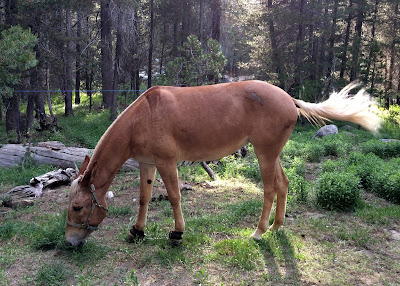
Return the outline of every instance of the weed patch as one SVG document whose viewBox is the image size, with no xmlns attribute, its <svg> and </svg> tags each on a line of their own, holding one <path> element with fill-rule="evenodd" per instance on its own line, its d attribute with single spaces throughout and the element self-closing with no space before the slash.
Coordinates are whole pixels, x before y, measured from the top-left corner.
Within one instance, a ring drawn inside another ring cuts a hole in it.
<svg viewBox="0 0 400 286">
<path fill-rule="evenodd" d="M 70 271 L 66 268 L 64 264 L 60 262 L 50 262 L 48 263 L 44 263 L 38 271 L 35 278 L 35 285 L 41 286 L 54 285 L 63 285 L 67 282 L 66 281 L 70 275 Z"/>
<path fill-rule="evenodd" d="M 35 230 L 31 232 L 30 239 L 30 243 L 35 249 L 40 250 L 48 250 L 56 248 L 63 249 L 65 246 L 65 228 L 66 224 L 67 212 L 65 211 L 60 214 L 52 215 L 47 215 L 43 217 L 37 225 Z"/>
<path fill-rule="evenodd" d="M 214 256 L 213 260 L 218 260 L 220 259 L 231 267 L 235 267 L 240 269 L 249 270 L 254 270 L 261 261 L 261 257 L 256 244 L 253 240 L 238 238 L 236 239 L 228 239 L 220 241 L 215 244 L 216 255 Z"/>
</svg>

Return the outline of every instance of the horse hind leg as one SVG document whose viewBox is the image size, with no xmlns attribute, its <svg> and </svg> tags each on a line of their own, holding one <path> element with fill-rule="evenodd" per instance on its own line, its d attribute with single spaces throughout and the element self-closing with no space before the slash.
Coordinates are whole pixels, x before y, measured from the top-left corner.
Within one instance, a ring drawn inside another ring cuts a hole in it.
<svg viewBox="0 0 400 286">
<path fill-rule="evenodd" d="M 265 233 L 268 228 L 268 223 L 273 203 L 276 195 L 277 195 L 276 213 L 275 215 L 274 222 L 269 228 L 271 230 L 276 230 L 283 225 L 286 210 L 287 190 L 289 182 L 284 172 L 280 163 L 279 158 L 271 161 L 265 160 L 260 160 L 259 157 L 260 170 L 264 186 L 264 194 L 263 209 L 257 229 L 251 236 L 254 240 L 260 240 L 263 233 Z"/>
<path fill-rule="evenodd" d="M 284 222 L 286 210 L 287 198 L 288 189 L 289 181 L 282 168 L 280 161 L 278 160 L 276 165 L 275 184 L 276 191 L 277 195 L 276 210 L 275 216 L 273 224 L 268 228 L 271 230 L 278 230 L 280 226 L 282 226 Z"/>
<path fill-rule="evenodd" d="M 260 167 L 260 171 L 264 187 L 263 207 L 260 219 L 257 228 L 251 237 L 256 240 L 260 240 L 263 233 L 265 233 L 268 228 L 268 223 L 272 207 L 276 193 L 275 183 L 276 171 L 276 158 L 272 159 L 267 157 L 268 156 L 257 155 L 259 162 Z"/>
</svg>

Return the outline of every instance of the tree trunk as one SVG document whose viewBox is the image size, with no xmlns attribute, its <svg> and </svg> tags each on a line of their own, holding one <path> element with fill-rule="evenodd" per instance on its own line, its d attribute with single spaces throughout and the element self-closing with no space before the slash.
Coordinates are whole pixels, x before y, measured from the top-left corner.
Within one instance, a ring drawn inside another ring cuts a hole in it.
<svg viewBox="0 0 400 286">
<path fill-rule="evenodd" d="M 390 47 L 390 60 L 388 72 L 388 81 L 385 92 L 385 108 L 389 110 L 390 102 L 390 98 L 393 92 L 393 78 L 395 62 L 396 52 L 396 43 L 398 42 L 397 35 L 397 17 L 399 13 L 399 4 L 397 3 L 396 2 L 394 11 L 395 15 L 392 27 L 391 26 L 392 32 L 392 41 Z"/>
<path fill-rule="evenodd" d="M 199 3 L 199 40 L 203 45 L 203 39 L 204 21 L 203 17 L 204 11 L 204 0 L 200 0 Z"/>
<path fill-rule="evenodd" d="M 361 44 L 362 28 L 363 23 L 364 19 L 365 0 L 358 0 L 357 11 L 357 15 L 355 29 L 355 36 L 353 42 L 352 51 L 353 49 L 353 56 L 350 75 L 350 81 L 357 79 L 359 73 L 360 65 L 359 60 Z"/>
<path fill-rule="evenodd" d="M 87 94 L 89 98 L 89 112 L 91 112 L 92 108 L 92 78 L 91 74 L 92 72 L 87 69 L 85 71 L 85 87 L 87 91 Z"/>
<path fill-rule="evenodd" d="M 295 71 L 294 80 L 294 87 L 296 87 L 301 86 L 302 82 L 301 75 L 301 62 L 303 57 L 302 54 L 302 50 L 304 39 L 304 27 L 302 18 L 300 18 L 300 22 L 298 25 L 298 31 L 296 39 L 295 47 L 294 60 Z M 303 15 L 304 11 L 305 4 L 306 0 L 301 0 L 299 9 L 300 15 Z"/>
<path fill-rule="evenodd" d="M 71 12 L 68 7 L 65 12 L 66 16 L 66 40 L 67 42 L 65 54 L 65 90 L 66 88 L 65 95 L 65 116 L 69 116 L 73 115 L 72 102 L 73 77 L 72 70 L 72 59 L 71 55 L 72 51 L 72 29 L 71 16 Z"/>
<path fill-rule="evenodd" d="M 20 143 L 21 141 L 21 135 L 20 124 L 21 120 L 20 109 L 20 97 L 18 93 L 16 93 L 10 98 L 6 98 L 5 100 L 6 112 L 6 132 L 11 132 L 9 131 L 15 130 L 15 131 L 17 135 L 17 142 Z"/>
<path fill-rule="evenodd" d="M 132 38 L 133 39 L 133 43 L 131 44 L 133 57 L 133 62 L 131 72 L 131 86 L 134 91 L 135 89 L 135 93 L 136 97 L 138 97 L 140 92 L 139 93 L 140 87 L 139 62 L 138 46 L 139 46 L 138 24 L 138 20 L 137 7 L 134 7 L 134 26 Z"/>
<path fill-rule="evenodd" d="M 47 102 L 49 110 L 51 116 L 54 117 L 54 115 L 51 102 L 50 85 L 50 69 L 48 64 L 47 63 L 46 72 L 46 79 L 47 97 Z"/>
<path fill-rule="evenodd" d="M 182 22 L 181 23 L 181 40 L 180 42 L 182 46 L 185 41 L 186 41 L 188 36 L 189 36 L 189 30 L 190 8 L 189 4 L 187 0 L 183 0 L 182 6 L 180 8 L 182 7 L 181 18 Z M 216 0 L 212 0 L 214 1 Z"/>
<path fill-rule="evenodd" d="M 212 13 L 212 38 L 219 42 L 220 42 L 221 19 L 221 4 L 220 0 L 213 0 L 211 5 Z"/>
<path fill-rule="evenodd" d="M 150 88 L 152 85 L 152 70 L 153 46 L 153 42 L 154 22 L 154 10 L 153 8 L 154 0 L 150 0 L 150 27 L 149 42 L 148 61 L 148 81 L 147 88 Z"/>
<path fill-rule="evenodd" d="M 112 55 L 112 42 L 111 25 L 110 4 L 110 0 L 101 0 L 101 12 L 100 10 L 101 18 L 101 66 L 102 84 L 103 104 L 105 108 L 110 108 L 112 105 L 112 92 L 111 92 L 113 84 Z"/>
<path fill-rule="evenodd" d="M 118 10 L 117 20 L 116 35 L 116 46 L 115 51 L 114 66 L 113 87 L 112 105 L 110 113 L 110 120 L 113 121 L 116 119 L 117 115 L 117 101 L 119 76 L 120 64 L 120 60 L 122 53 L 123 48 L 122 45 L 123 45 L 121 28 L 122 22 L 122 14 L 121 16 L 122 11 Z"/>
<path fill-rule="evenodd" d="M 81 44 L 82 24 L 83 19 L 82 12 L 78 9 L 77 16 L 77 31 L 76 52 L 76 58 L 75 89 L 75 104 L 80 104 L 80 94 L 81 74 L 81 64 L 80 59 L 81 61 Z"/>
<path fill-rule="evenodd" d="M 164 61 L 165 47 L 167 31 L 167 25 L 165 21 L 164 20 L 163 27 L 163 35 L 161 39 L 161 52 L 160 59 L 159 72 L 160 76 L 162 74 Z"/>
<path fill-rule="evenodd" d="M 327 39 L 326 34 L 329 29 L 329 25 L 328 21 L 329 13 L 328 8 L 329 7 L 325 6 L 324 13 L 322 21 L 323 21 L 322 25 L 322 29 L 320 42 L 319 55 L 319 63 L 320 63 L 318 67 L 318 78 L 322 78 L 327 72 L 328 67 L 327 63 L 326 52 L 326 45 Z"/>
<path fill-rule="evenodd" d="M 328 71 L 326 75 L 327 78 L 331 78 L 333 72 L 334 60 L 334 47 L 336 35 L 336 25 L 337 21 L 338 5 L 338 1 L 340 0 L 334 0 L 334 3 L 332 15 L 332 23 L 330 31 L 329 41 L 328 62 Z"/>
<path fill-rule="evenodd" d="M 171 52 L 173 58 L 178 56 L 178 29 L 179 21 L 177 17 L 174 19 L 173 34 L 173 44 Z"/>
<path fill-rule="evenodd" d="M 374 9 L 372 20 L 371 35 L 371 43 L 369 49 L 369 55 L 367 61 L 366 73 L 365 77 L 365 81 L 369 81 L 369 78 L 371 67 L 372 62 L 375 62 L 376 58 L 376 52 L 377 43 L 375 39 L 375 35 L 376 25 L 377 19 L 378 7 L 380 0 L 375 0 L 375 4 Z"/>
<path fill-rule="evenodd" d="M 284 89 L 285 89 L 286 86 L 285 81 L 285 73 L 283 67 L 281 63 L 280 57 L 278 49 L 277 39 L 275 31 L 275 27 L 272 18 L 268 21 L 269 30 L 269 34 L 271 43 L 272 53 L 272 59 L 275 71 L 277 73 L 279 82 L 279 86 Z M 272 6 L 272 0 L 268 0 L 267 5 L 268 10 L 271 11 L 273 7 Z"/>
<path fill-rule="evenodd" d="M 350 0 L 348 9 L 346 9 L 350 12 L 346 20 L 347 24 L 346 27 L 345 38 L 343 46 L 343 51 L 341 57 L 341 59 L 340 78 L 343 79 L 347 66 L 347 54 L 349 42 L 350 34 L 351 24 L 353 17 L 353 0 Z"/>
<path fill-rule="evenodd" d="M 398 82 L 397 90 L 396 103 L 398 105 L 400 105 L 400 65 L 399 65 Z"/>
</svg>

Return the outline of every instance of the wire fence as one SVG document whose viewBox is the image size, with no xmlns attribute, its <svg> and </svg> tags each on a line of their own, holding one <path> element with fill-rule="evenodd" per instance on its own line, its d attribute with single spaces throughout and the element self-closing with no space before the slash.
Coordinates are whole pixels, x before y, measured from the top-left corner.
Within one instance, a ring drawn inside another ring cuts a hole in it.
<svg viewBox="0 0 400 286">
<path fill-rule="evenodd" d="M 46 92 L 55 93 L 76 92 L 78 92 L 77 91 L 85 93 L 92 92 L 92 93 L 99 92 L 143 92 L 147 90 L 133 90 L 129 89 L 123 90 L 87 90 L 81 89 L 79 90 L 14 90 L 14 92 L 23 93 L 48 93 Z"/>
</svg>

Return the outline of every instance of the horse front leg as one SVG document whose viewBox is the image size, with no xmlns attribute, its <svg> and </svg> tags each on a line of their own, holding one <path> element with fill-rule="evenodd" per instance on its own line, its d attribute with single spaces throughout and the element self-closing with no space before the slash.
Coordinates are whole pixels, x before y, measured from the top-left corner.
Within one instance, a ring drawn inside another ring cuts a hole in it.
<svg viewBox="0 0 400 286">
<path fill-rule="evenodd" d="M 181 208 L 181 196 L 180 192 L 179 187 L 178 173 L 176 167 L 176 162 L 172 162 L 174 163 L 170 163 L 159 165 L 161 166 L 157 165 L 157 169 L 164 182 L 167 192 L 169 200 L 173 210 L 174 219 L 175 223 L 175 229 L 169 233 L 169 238 L 173 244 L 177 244 L 181 243 L 182 239 L 182 235 L 185 228 L 185 224 Z"/>
<path fill-rule="evenodd" d="M 135 225 L 132 226 L 128 240 L 133 241 L 144 238 L 145 234 L 144 233 L 144 229 L 146 224 L 148 207 L 149 202 L 151 198 L 152 192 L 152 188 L 154 183 L 155 177 L 155 173 L 156 169 L 155 165 L 142 163 L 139 163 L 140 175 L 140 190 L 139 207 L 139 211 L 137 220 Z"/>
</svg>

